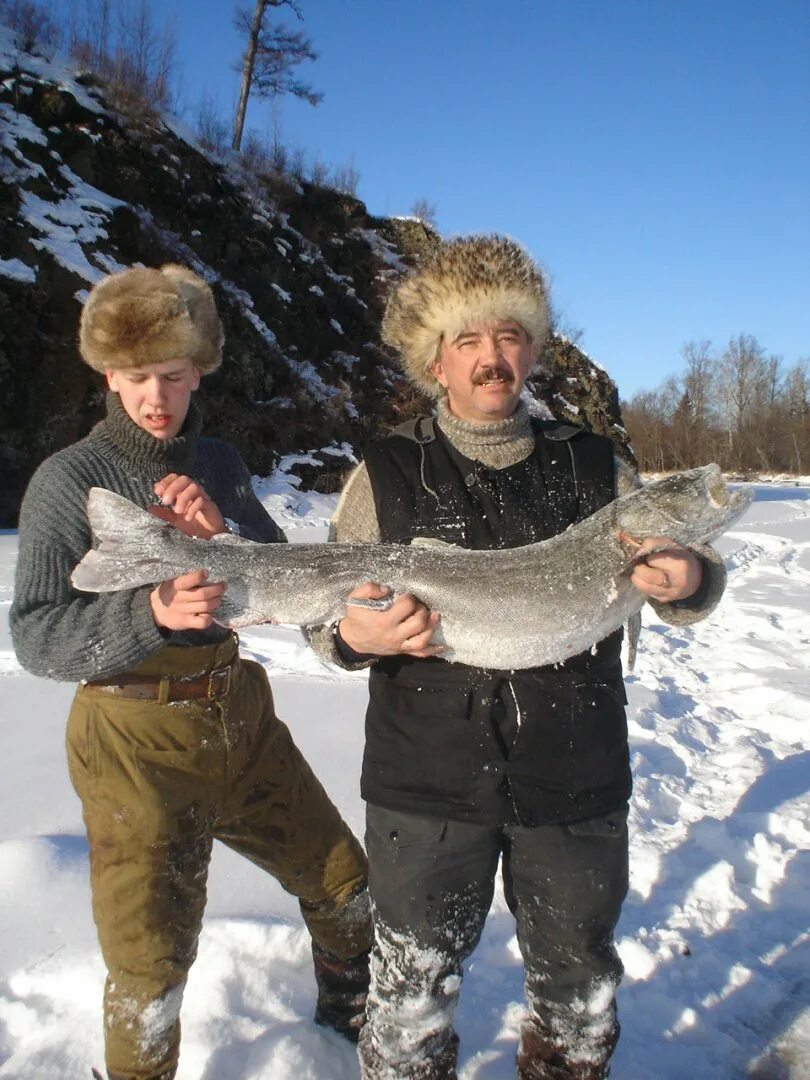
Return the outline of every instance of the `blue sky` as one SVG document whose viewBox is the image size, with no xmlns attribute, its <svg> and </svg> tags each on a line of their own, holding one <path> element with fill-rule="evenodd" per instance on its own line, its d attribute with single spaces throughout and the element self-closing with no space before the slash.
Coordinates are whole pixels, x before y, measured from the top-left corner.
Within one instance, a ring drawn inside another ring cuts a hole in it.
<svg viewBox="0 0 810 1080">
<path fill-rule="evenodd" d="M 801 0 L 452 0 L 301 0 L 306 30 L 320 54 L 318 62 L 301 66 L 301 74 L 326 96 L 317 109 L 285 98 L 280 107 L 281 138 L 334 165 L 352 161 L 360 175 L 358 194 L 375 214 L 406 214 L 419 196 L 436 205 L 439 229 L 446 235 L 500 230 L 523 242 L 547 272 L 563 326 L 582 330 L 581 345 L 614 376 L 625 396 L 679 371 L 683 343 L 706 338 L 722 348 L 733 334 L 749 333 L 789 365 L 810 352 L 810 4 Z M 161 10 L 174 15 L 182 66 L 182 104 L 190 114 L 205 89 L 229 120 L 236 100 L 240 46 L 228 0 L 164 0 Z M 273 124 L 271 105 L 259 101 L 249 110 L 247 126 L 270 136 Z"/>
</svg>

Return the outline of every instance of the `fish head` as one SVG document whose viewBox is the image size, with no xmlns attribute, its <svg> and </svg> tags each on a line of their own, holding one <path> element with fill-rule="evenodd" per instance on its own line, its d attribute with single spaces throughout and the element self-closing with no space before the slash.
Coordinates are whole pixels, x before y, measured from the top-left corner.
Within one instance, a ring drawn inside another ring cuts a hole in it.
<svg viewBox="0 0 810 1080">
<path fill-rule="evenodd" d="M 741 515 L 751 502 L 752 493 L 744 491 L 730 492 L 716 463 L 678 473 L 650 482 L 617 503 L 617 524 L 621 531 L 638 540 L 651 536 L 669 537 L 686 546 L 711 542 L 728 529 Z"/>
</svg>

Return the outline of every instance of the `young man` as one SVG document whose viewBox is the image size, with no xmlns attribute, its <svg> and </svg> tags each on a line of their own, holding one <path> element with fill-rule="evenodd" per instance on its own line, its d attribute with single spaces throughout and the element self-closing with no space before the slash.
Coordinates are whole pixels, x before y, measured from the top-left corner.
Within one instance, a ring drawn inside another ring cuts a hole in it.
<svg viewBox="0 0 810 1080">
<path fill-rule="evenodd" d="M 312 940 L 319 994 L 315 1018 L 356 1040 L 363 1014 L 370 933 L 364 853 L 274 712 L 269 682 L 261 665 L 238 658 L 237 636 L 214 622 L 225 586 L 196 571 L 151 587 L 88 597 L 71 589 L 70 572 L 93 543 L 86 515 L 86 496 L 93 485 L 111 489 L 196 535 L 209 537 L 229 527 L 258 542 L 283 542 L 284 536 L 252 493 L 248 470 L 231 444 L 200 436 L 201 418 L 190 397 L 201 379 L 220 365 L 223 335 L 212 294 L 203 279 L 181 266 L 131 270 L 106 277 L 90 291 L 81 319 L 80 350 L 84 360 L 108 379 L 107 416 L 85 439 L 44 461 L 30 482 L 21 511 L 15 596 L 9 621 L 21 664 L 36 675 L 80 682 L 68 721 L 67 748 L 71 779 L 82 801 L 89 844 L 94 915 L 107 971 L 104 1005 L 107 1070 L 111 1080 L 168 1080 L 175 1075 L 179 1050 L 181 997 L 196 950 L 206 898 L 206 878 L 214 837 L 247 856 L 297 897 Z"/>
<path fill-rule="evenodd" d="M 362 792 L 368 804 L 366 838 L 375 933 L 367 1022 L 360 1039 L 361 1072 L 369 1080 L 447 1080 L 456 1076 L 453 1019 L 464 963 L 479 940 L 492 898 L 499 861 L 524 963 L 528 1014 L 522 1026 L 517 1073 L 524 1080 L 602 1080 L 618 1036 L 614 992 L 623 971 L 612 940 L 627 886 L 627 806 L 631 786 L 620 652 L 621 631 L 561 665 L 522 671 L 487 671 L 443 662 L 431 638 L 440 617 L 406 594 L 384 613 L 352 605 L 338 626 L 315 633 L 315 646 L 348 667 L 371 663 Z M 533 420 L 519 396 L 547 334 L 547 293 L 541 274 L 521 248 L 502 237 L 476 237 L 444 243 L 390 297 L 382 331 L 412 381 L 437 399 L 437 415 L 403 427 L 369 449 L 345 489 L 332 526 L 334 540 L 407 543 L 419 535 L 478 549 L 514 547 L 546 539 L 593 512 L 639 481 L 616 456 L 610 440 L 565 423 Z M 665 621 L 684 624 L 705 616 L 723 591 L 723 566 L 709 549 L 651 554 L 632 577 Z M 369 582 L 356 595 L 378 598 L 384 590 Z"/>
</svg>

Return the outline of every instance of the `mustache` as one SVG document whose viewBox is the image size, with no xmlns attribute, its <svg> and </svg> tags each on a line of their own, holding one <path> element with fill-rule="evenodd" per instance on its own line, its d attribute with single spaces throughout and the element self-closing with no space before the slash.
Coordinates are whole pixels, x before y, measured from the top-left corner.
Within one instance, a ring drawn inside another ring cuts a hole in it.
<svg viewBox="0 0 810 1080">
<path fill-rule="evenodd" d="M 510 383 L 514 382 L 514 374 L 508 367 L 495 366 L 491 366 L 483 369 L 473 377 L 473 381 L 474 385 L 482 385 L 487 382 L 497 379 L 505 383 Z"/>
</svg>

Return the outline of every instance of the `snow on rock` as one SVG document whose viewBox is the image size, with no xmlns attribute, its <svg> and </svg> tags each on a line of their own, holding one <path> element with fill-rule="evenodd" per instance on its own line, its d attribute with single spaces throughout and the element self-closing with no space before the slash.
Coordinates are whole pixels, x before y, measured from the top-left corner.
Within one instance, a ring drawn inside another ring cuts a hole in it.
<svg viewBox="0 0 810 1080">
<path fill-rule="evenodd" d="M 29 283 L 35 283 L 37 275 L 36 269 L 24 263 L 20 260 L 16 258 L 6 260 L 0 259 L 0 275 L 19 281 Z"/>
</svg>

